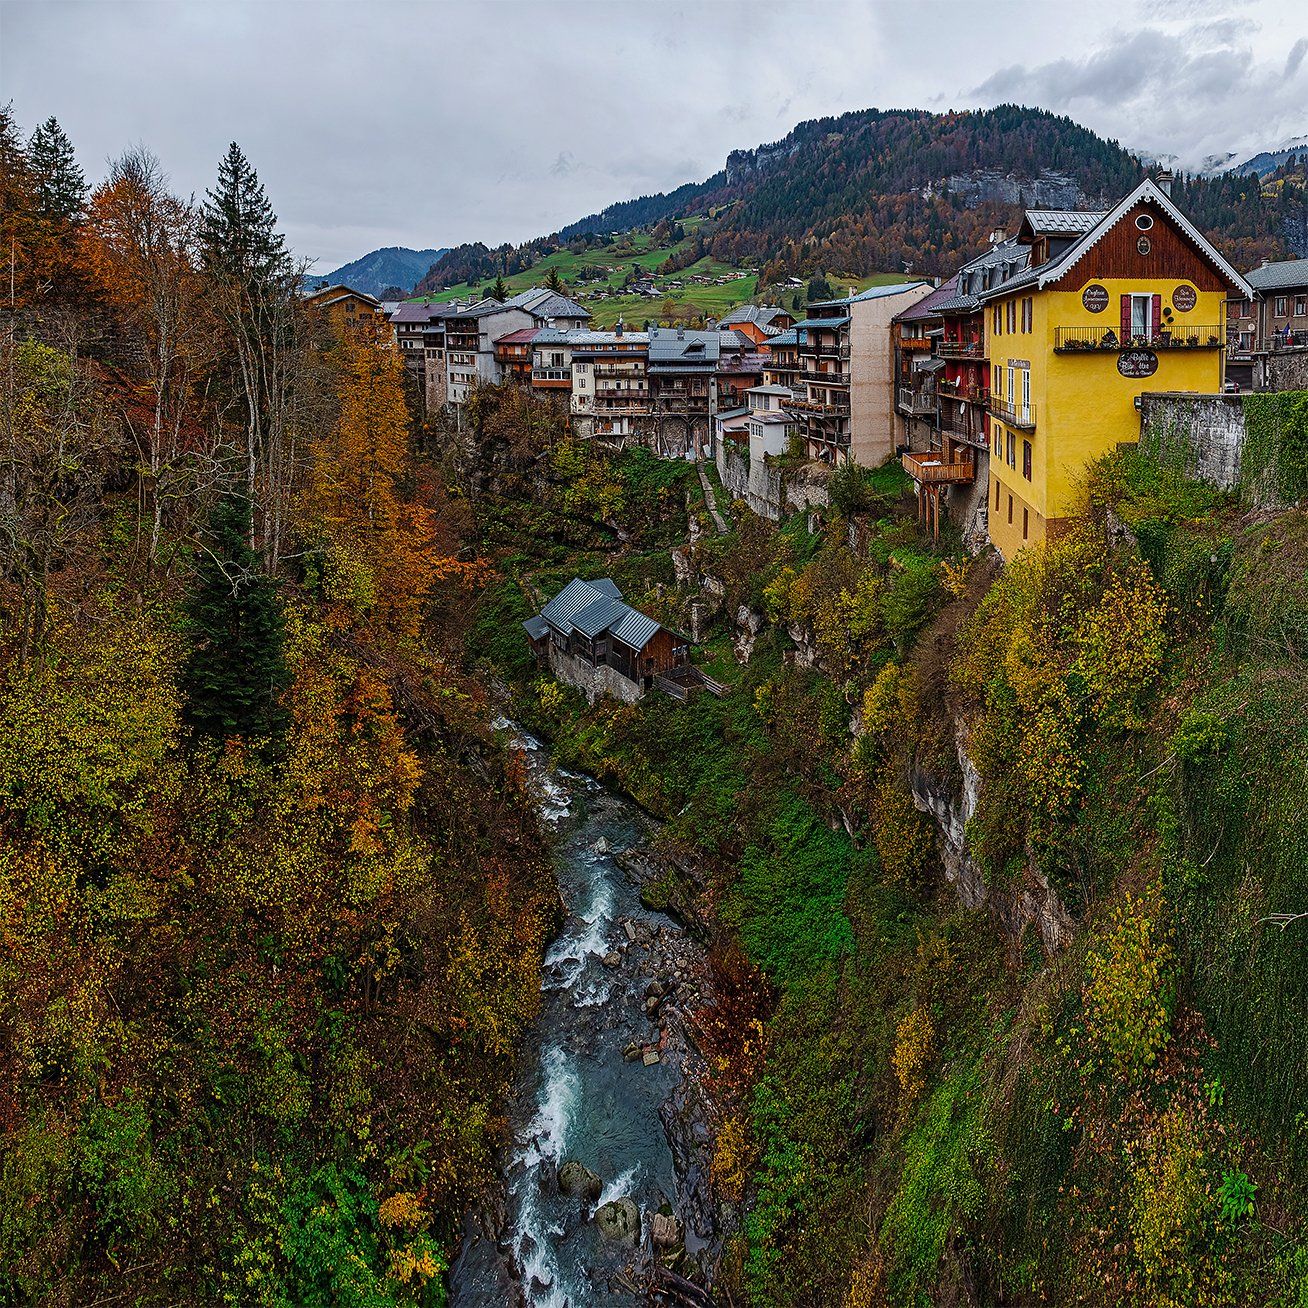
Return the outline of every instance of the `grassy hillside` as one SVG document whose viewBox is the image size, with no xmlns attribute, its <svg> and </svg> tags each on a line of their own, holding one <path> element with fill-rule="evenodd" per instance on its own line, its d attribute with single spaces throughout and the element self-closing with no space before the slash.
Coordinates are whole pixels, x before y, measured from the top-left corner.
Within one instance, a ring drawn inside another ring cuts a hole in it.
<svg viewBox="0 0 1308 1308">
<path fill-rule="evenodd" d="M 686 254 L 711 220 L 701 217 L 683 220 L 685 236 L 676 242 L 656 241 L 650 228 L 629 232 L 591 249 L 561 248 L 503 279 L 510 293 L 545 284 L 551 272 L 556 270 L 568 293 L 592 311 L 595 327 L 612 327 L 620 317 L 631 326 L 649 319 L 668 320 L 670 304 L 678 317 L 721 317 L 737 304 L 754 300 L 760 293 L 758 269 L 746 266 L 737 267 L 706 255 L 678 272 L 662 274 L 657 271 L 670 260 Z M 899 274 L 879 274 L 855 278 L 832 272 L 825 274 L 833 287 L 858 289 L 903 280 Z M 476 283 L 464 282 L 422 297 L 432 303 L 479 296 L 490 283 L 484 280 Z M 622 288 L 633 267 L 654 272 L 657 296 L 623 292 Z M 798 288 L 772 285 L 761 289 L 768 300 L 789 306 Z"/>
</svg>

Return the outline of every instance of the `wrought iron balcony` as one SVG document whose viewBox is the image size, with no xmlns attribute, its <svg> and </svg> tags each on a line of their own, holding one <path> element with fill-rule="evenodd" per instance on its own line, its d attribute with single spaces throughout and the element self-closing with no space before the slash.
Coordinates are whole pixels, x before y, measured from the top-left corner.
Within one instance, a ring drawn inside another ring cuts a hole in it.
<svg viewBox="0 0 1308 1308">
<path fill-rule="evenodd" d="M 1036 409 L 1034 405 L 1018 405 L 992 395 L 988 403 L 989 413 L 1009 426 L 1022 430 L 1034 430 L 1036 426 Z"/>
<path fill-rule="evenodd" d="M 1214 325 L 1196 325 L 1184 324 L 1152 334 L 1122 337 L 1111 327 L 1067 327 L 1055 329 L 1054 350 L 1061 353 L 1088 352 L 1119 352 L 1138 349 L 1162 350 L 1209 349 L 1221 348 L 1225 344 L 1221 328 Z"/>
</svg>

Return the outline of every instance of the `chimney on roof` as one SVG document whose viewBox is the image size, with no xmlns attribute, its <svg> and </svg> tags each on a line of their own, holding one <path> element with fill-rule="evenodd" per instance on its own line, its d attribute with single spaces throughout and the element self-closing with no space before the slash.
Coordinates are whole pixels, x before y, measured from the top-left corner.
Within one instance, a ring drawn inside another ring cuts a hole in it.
<svg viewBox="0 0 1308 1308">
<path fill-rule="evenodd" d="M 1165 170 L 1157 176 L 1155 184 L 1162 193 L 1170 198 L 1173 179 L 1173 173 L 1169 170 Z"/>
<path fill-rule="evenodd" d="M 615 335 L 620 338 L 624 332 L 624 323 L 622 317 L 619 317 L 615 326 Z"/>
<path fill-rule="evenodd" d="M 998 244 L 1007 239 L 1006 229 L 1001 228 L 996 228 L 991 231 L 988 238 L 989 244 L 993 246 Z"/>
<path fill-rule="evenodd" d="M 709 317 L 706 319 L 705 326 L 706 330 L 712 331 L 716 329 L 718 324 L 716 318 Z"/>
<path fill-rule="evenodd" d="M 677 328 L 677 340 L 685 340 L 685 328 Z"/>
</svg>

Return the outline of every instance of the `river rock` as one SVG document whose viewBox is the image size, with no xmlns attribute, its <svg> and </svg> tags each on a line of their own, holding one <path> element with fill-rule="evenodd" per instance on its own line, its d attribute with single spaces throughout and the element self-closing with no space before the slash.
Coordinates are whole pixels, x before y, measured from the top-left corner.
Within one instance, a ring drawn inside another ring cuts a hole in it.
<svg viewBox="0 0 1308 1308">
<path fill-rule="evenodd" d="M 623 922 L 623 927 L 629 941 L 634 943 L 637 937 L 637 933 L 635 925 L 629 918 Z"/>
<path fill-rule="evenodd" d="M 612 852 L 612 846 L 606 837 L 601 837 L 594 842 L 592 846 L 593 851 L 598 854 L 606 855 Z"/>
<path fill-rule="evenodd" d="M 632 1062 L 639 1060 L 644 1052 L 643 1046 L 635 1042 L 631 1042 L 624 1048 L 623 1055 L 625 1061 Z"/>
<path fill-rule="evenodd" d="M 635 1245 L 639 1239 L 641 1226 L 639 1210 L 630 1198 L 623 1197 L 603 1205 L 596 1211 L 595 1220 L 601 1233 L 607 1240 L 626 1245 Z"/>
<path fill-rule="evenodd" d="M 662 1213 L 654 1213 L 648 1219 L 651 1241 L 655 1248 L 672 1248 L 680 1242 L 680 1226 L 675 1216 Z"/>
<path fill-rule="evenodd" d="M 622 960 L 622 955 L 615 950 L 603 955 L 602 962 L 604 966 L 610 968 L 616 968 L 620 967 Z"/>
<path fill-rule="evenodd" d="M 650 1049 L 644 1052 L 642 1059 L 644 1066 L 652 1066 L 661 1063 L 660 1055 L 656 1050 Z"/>
<path fill-rule="evenodd" d="M 602 1190 L 601 1178 L 578 1160 L 569 1160 L 564 1163 L 558 1173 L 557 1183 L 559 1192 L 565 1195 L 582 1198 L 592 1202 L 598 1199 Z"/>
</svg>

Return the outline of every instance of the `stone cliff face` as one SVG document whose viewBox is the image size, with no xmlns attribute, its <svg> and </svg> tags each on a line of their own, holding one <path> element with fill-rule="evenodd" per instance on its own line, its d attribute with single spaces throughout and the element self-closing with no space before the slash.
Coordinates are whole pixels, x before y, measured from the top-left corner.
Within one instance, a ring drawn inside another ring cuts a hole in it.
<svg viewBox="0 0 1308 1308">
<path fill-rule="evenodd" d="M 1071 176 L 1051 170 L 1041 170 L 1036 177 L 1025 177 L 988 170 L 974 170 L 970 173 L 952 175 L 938 184 L 927 188 L 928 195 L 942 193 L 962 197 L 966 207 L 975 208 L 985 203 L 1064 209 L 1077 209 L 1101 202 L 1099 197 L 1089 197 Z"/>
<path fill-rule="evenodd" d="M 793 139 L 787 138 L 779 142 L 750 149 L 730 151 L 726 161 L 726 180 L 728 185 L 734 185 L 748 177 L 755 175 L 794 155 L 799 149 L 799 143 Z"/>
<path fill-rule="evenodd" d="M 955 742 L 962 779 L 957 791 L 924 771 L 915 768 L 910 780 L 915 807 L 932 818 L 937 828 L 937 839 L 946 878 L 954 887 L 961 903 L 969 909 L 987 908 L 996 916 L 1006 934 L 1016 940 L 1029 926 L 1038 930 L 1046 956 L 1056 955 L 1071 938 L 1075 926 L 1059 896 L 1031 857 L 1020 885 L 990 887 L 969 851 L 965 830 L 976 809 L 982 782 L 967 752 L 968 732 L 965 722 L 955 718 Z"/>
</svg>

